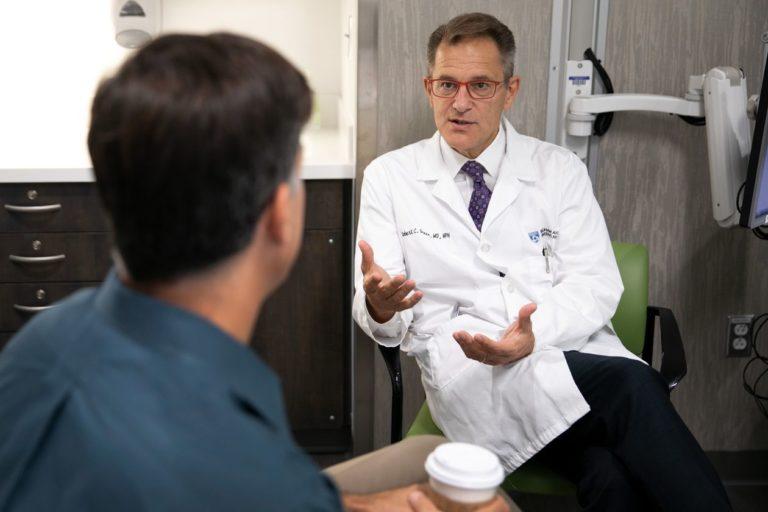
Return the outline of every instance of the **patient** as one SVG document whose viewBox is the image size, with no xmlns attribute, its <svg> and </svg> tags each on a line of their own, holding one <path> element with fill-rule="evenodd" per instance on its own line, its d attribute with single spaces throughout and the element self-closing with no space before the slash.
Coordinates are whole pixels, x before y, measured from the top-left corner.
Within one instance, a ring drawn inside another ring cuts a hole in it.
<svg viewBox="0 0 768 512">
<path fill-rule="evenodd" d="M 114 230 L 116 267 L 99 288 L 82 291 L 31 321 L 11 342 L 0 358 L 0 510 L 281 510 L 321 511 L 342 509 L 342 499 L 335 484 L 319 470 L 294 443 L 286 419 L 278 378 L 247 345 L 264 300 L 286 279 L 302 241 L 305 192 L 298 173 L 300 161 L 299 135 L 311 112 L 311 93 L 304 77 L 280 55 L 260 43 L 234 35 L 216 34 L 208 36 L 165 35 L 136 53 L 114 75 L 101 84 L 94 99 L 88 144 L 100 193 Z M 375 492 L 368 495 L 344 494 L 343 503 L 352 510 L 435 510 L 415 484 L 424 480 L 423 459 L 442 438 L 426 437 L 337 467 L 329 472 L 344 491 Z M 485 510 L 508 510 L 499 497 Z"/>
</svg>

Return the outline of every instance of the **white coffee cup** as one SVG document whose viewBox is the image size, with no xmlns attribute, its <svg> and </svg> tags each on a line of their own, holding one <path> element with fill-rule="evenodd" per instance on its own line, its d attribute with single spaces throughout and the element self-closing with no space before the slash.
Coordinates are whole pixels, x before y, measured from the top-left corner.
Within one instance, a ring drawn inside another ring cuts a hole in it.
<svg viewBox="0 0 768 512">
<path fill-rule="evenodd" d="M 497 456 L 491 451 L 476 445 L 465 443 L 445 443 L 437 447 L 427 458 L 425 468 L 429 476 L 430 485 L 435 492 L 454 502 L 465 504 L 476 504 L 491 500 L 495 496 L 497 488 L 504 478 L 504 471 Z"/>
</svg>

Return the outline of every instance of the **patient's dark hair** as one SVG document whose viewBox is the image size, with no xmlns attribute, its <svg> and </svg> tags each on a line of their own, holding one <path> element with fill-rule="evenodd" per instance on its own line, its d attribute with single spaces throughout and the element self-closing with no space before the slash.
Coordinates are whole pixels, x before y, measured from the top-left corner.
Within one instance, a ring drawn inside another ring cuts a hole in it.
<svg viewBox="0 0 768 512">
<path fill-rule="evenodd" d="M 207 35 L 169 35 L 158 38 L 128 59 L 114 75 L 101 83 L 93 100 L 88 144 L 99 191 L 113 226 L 117 249 L 132 279 L 139 281 L 166 280 L 207 268 L 244 248 L 251 241 L 258 218 L 279 184 L 291 180 L 301 131 L 311 112 L 312 94 L 304 76 L 276 51 L 254 40 L 226 33 Z"/>
<path fill-rule="evenodd" d="M 514 37 L 510 29 L 495 17 L 488 14 L 475 12 L 463 14 L 455 17 L 437 28 L 430 36 L 427 49 L 427 56 L 430 74 L 434 66 L 437 48 L 443 41 L 452 46 L 468 39 L 483 37 L 490 38 L 496 44 L 501 56 L 504 73 L 504 81 L 514 75 L 514 61 L 516 46 Z"/>
</svg>

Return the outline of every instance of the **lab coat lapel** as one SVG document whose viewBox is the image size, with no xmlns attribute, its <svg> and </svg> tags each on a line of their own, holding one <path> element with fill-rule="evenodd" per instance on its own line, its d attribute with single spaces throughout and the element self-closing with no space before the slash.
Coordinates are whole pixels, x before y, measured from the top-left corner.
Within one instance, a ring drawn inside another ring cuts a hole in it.
<svg viewBox="0 0 768 512">
<path fill-rule="evenodd" d="M 436 133 L 430 140 L 417 159 L 418 179 L 425 182 L 431 193 L 439 200 L 451 209 L 460 220 L 468 227 L 475 237 L 479 238 L 479 233 L 462 198 L 453 178 L 445 167 L 440 151 L 439 140 L 439 133 Z"/>
<path fill-rule="evenodd" d="M 523 181 L 535 181 L 537 173 L 530 155 L 530 149 L 523 139 L 505 118 L 504 123 L 506 130 L 506 151 L 500 167 L 497 183 L 494 187 L 486 215 L 483 224 L 483 229 L 487 229 L 517 198 L 523 186 Z"/>
</svg>

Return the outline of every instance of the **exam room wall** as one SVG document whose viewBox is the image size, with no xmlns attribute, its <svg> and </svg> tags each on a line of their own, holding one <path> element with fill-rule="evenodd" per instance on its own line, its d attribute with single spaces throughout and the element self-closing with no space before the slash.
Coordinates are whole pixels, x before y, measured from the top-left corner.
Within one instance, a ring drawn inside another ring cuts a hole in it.
<svg viewBox="0 0 768 512">
<path fill-rule="evenodd" d="M 706 450 L 756 450 L 768 448 L 767 424 L 741 386 L 741 371 L 746 359 L 725 359 L 725 317 L 731 313 L 768 311 L 768 272 L 762 271 L 768 258 L 768 246 L 744 230 L 719 228 L 712 218 L 704 130 L 661 115 L 627 113 L 615 115 L 613 128 L 602 140 L 595 188 L 613 239 L 646 244 L 651 252 L 651 302 L 675 309 L 688 352 L 689 374 L 673 395 L 674 404 Z M 544 137 L 551 2 L 534 0 L 498 1 L 361 0 L 360 39 L 369 38 L 368 53 L 360 52 L 359 69 L 358 189 L 363 169 L 375 156 L 431 134 L 434 127 L 420 88 L 425 40 L 432 29 L 452 15 L 471 10 L 492 12 L 510 25 L 518 41 L 517 71 L 523 78 L 523 88 L 510 118 L 522 133 Z M 742 65 L 747 73 L 749 94 L 757 92 L 761 62 L 760 34 L 768 29 L 768 0 L 721 1 L 717 0 L 611 0 L 605 61 L 618 92 L 645 92 L 678 96 L 685 92 L 688 74 L 701 73 L 716 65 Z M 356 452 L 388 444 L 390 391 L 386 370 L 371 341 L 357 333 Z M 405 426 L 409 425 L 424 397 L 415 363 L 405 357 Z M 366 88 L 364 79 L 376 85 Z"/>
<path fill-rule="evenodd" d="M 683 336 L 688 360 L 688 374 L 672 396 L 675 406 L 705 450 L 759 450 L 768 448 L 768 422 L 742 387 L 741 374 L 746 359 L 725 357 L 727 314 L 768 312 L 768 243 L 756 239 L 747 229 L 720 229 L 712 217 L 704 127 L 689 126 L 678 119 L 660 114 L 616 113 L 611 131 L 600 140 L 596 192 L 613 239 L 645 244 L 650 252 L 650 302 L 674 309 Z M 762 62 L 761 34 L 768 29 L 768 0 L 643 0 L 610 0 L 605 64 L 617 92 L 643 92 L 680 96 L 686 91 L 688 75 L 705 72 L 718 65 L 742 66 L 747 75 L 749 95 L 758 92 Z"/>
<path fill-rule="evenodd" d="M 362 0 L 360 4 L 360 22 L 359 91 L 357 184 L 359 188 L 364 168 L 374 157 L 432 135 L 436 129 L 423 91 L 421 78 L 426 75 L 426 45 L 429 36 L 434 29 L 454 16 L 465 12 L 482 11 L 495 15 L 512 29 L 517 45 L 515 73 L 522 77 L 522 87 L 509 119 L 521 133 L 544 138 L 546 122 L 546 89 L 550 34 L 551 2 L 538 0 Z M 391 395 L 388 373 L 378 352 L 371 349 L 373 342 L 357 330 L 357 407 L 355 452 L 365 451 L 370 442 L 374 448 L 389 444 Z M 404 418 L 405 429 L 411 423 L 424 399 L 418 368 L 412 358 L 402 357 L 405 383 Z M 366 55 L 365 22 L 371 11 L 375 11 L 375 51 Z M 367 415 L 372 419 L 373 438 L 366 439 Z M 374 94 L 365 84 L 374 80 L 376 85 Z M 376 64 L 371 67 L 371 58 L 376 58 Z M 368 385 L 365 380 L 372 377 L 373 382 Z M 365 397 L 373 395 L 372 404 Z"/>
</svg>

